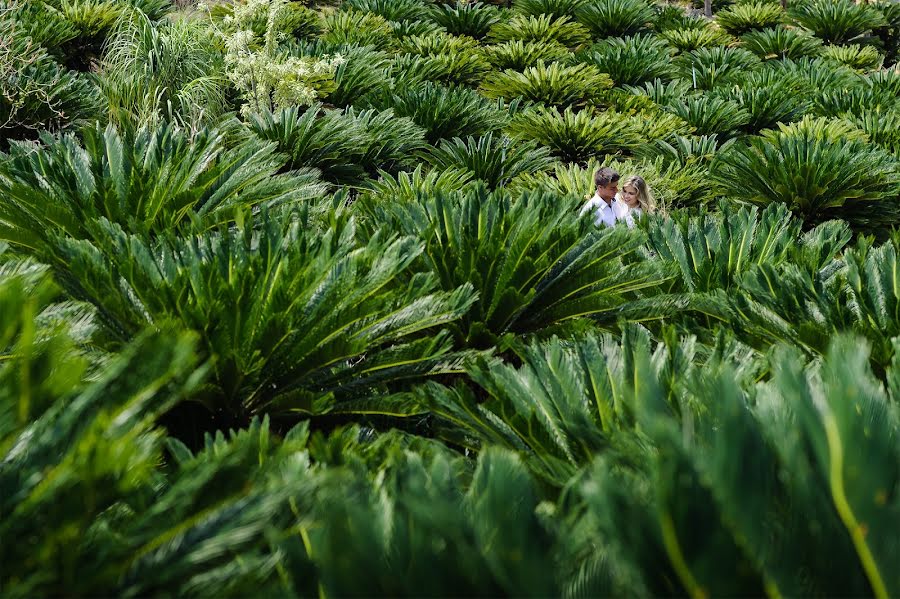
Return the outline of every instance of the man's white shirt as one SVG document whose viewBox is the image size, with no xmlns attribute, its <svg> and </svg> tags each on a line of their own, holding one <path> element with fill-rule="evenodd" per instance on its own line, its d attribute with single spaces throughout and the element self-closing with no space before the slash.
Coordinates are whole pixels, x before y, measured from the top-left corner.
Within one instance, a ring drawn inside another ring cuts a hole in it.
<svg viewBox="0 0 900 599">
<path fill-rule="evenodd" d="M 609 204 L 598 195 L 595 194 L 582 208 L 580 212 L 582 215 L 588 212 L 593 212 L 595 225 L 599 226 L 604 225 L 608 227 L 614 226 L 616 222 L 625 218 L 628 213 L 628 207 L 624 202 L 616 198 Z"/>
</svg>

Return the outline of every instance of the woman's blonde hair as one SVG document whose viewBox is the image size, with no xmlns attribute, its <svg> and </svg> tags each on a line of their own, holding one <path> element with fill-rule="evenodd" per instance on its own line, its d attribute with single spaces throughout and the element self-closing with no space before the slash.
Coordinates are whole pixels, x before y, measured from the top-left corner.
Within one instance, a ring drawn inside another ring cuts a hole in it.
<svg viewBox="0 0 900 599">
<path fill-rule="evenodd" d="M 642 211 L 646 213 L 654 213 L 657 209 L 655 200 L 651 191 L 645 180 L 639 176 L 634 175 L 627 178 L 622 186 L 623 191 L 626 186 L 632 186 L 638 191 L 638 204 Z"/>
</svg>

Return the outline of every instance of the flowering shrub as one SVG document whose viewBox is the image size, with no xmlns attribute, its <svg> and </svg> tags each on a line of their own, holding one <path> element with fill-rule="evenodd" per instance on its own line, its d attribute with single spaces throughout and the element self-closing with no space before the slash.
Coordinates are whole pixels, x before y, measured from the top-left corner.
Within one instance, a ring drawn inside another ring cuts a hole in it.
<svg viewBox="0 0 900 599">
<path fill-rule="evenodd" d="M 310 105 L 322 94 L 326 94 L 334 89 L 334 74 L 336 67 L 345 61 L 341 55 L 314 57 L 294 57 L 279 47 L 280 34 L 276 25 L 282 12 L 287 4 L 287 0 L 248 0 L 234 6 L 233 13 L 223 19 L 224 28 L 220 32 L 225 44 L 225 62 L 226 74 L 245 102 L 241 107 L 241 114 L 246 117 L 250 114 L 295 105 Z M 262 38 L 251 29 L 251 23 L 264 18 L 266 25 Z"/>
</svg>

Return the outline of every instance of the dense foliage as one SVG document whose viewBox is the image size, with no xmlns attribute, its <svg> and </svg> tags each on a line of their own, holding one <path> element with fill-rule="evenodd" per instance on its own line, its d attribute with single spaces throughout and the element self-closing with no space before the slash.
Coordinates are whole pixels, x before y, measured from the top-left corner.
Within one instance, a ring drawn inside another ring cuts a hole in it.
<svg viewBox="0 0 900 599">
<path fill-rule="evenodd" d="M 887 0 L 715 1 L 712 19 L 686 4 L 645 0 L 515 0 L 511 2 L 214 0 L 0 0 L 0 592 L 2 596 L 689 596 L 899 596 L 900 592 L 900 71 L 900 5 Z M 632 227 L 599 228 L 578 212 L 601 164 L 648 180 L 660 209 Z"/>
</svg>

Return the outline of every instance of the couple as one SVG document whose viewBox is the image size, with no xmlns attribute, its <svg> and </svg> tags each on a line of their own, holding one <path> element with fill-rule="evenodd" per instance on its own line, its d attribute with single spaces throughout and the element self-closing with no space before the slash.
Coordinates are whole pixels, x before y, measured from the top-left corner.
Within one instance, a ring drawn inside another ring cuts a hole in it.
<svg viewBox="0 0 900 599">
<path fill-rule="evenodd" d="M 646 213 L 652 213 L 655 208 L 653 198 L 649 188 L 645 181 L 640 176 L 631 176 L 626 179 L 622 188 L 622 193 L 618 194 L 618 183 L 621 177 L 616 171 L 608 167 L 602 167 L 594 173 L 595 194 L 582 208 L 580 214 L 592 212 L 596 226 L 604 225 L 610 227 L 623 220 L 629 228 L 634 228 L 636 220 Z"/>
</svg>

